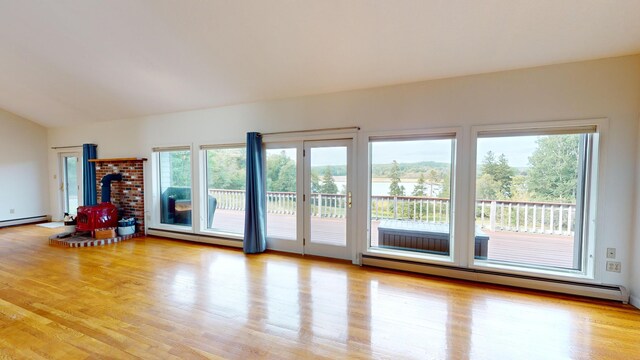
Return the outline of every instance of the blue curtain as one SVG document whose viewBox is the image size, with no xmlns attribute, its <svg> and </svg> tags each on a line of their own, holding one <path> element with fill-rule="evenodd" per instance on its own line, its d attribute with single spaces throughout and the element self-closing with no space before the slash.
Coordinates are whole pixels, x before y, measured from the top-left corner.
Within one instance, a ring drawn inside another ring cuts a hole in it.
<svg viewBox="0 0 640 360">
<path fill-rule="evenodd" d="M 266 251 L 266 229 L 265 225 L 266 203 L 266 195 L 263 168 L 262 141 L 261 134 L 254 132 L 249 132 L 247 136 L 246 165 L 246 199 L 245 216 L 244 253 L 258 253 Z"/>
<path fill-rule="evenodd" d="M 88 161 L 91 159 L 97 159 L 97 145 L 93 144 L 83 144 L 83 201 L 85 206 L 97 204 L 96 175 L 95 163 Z"/>
</svg>

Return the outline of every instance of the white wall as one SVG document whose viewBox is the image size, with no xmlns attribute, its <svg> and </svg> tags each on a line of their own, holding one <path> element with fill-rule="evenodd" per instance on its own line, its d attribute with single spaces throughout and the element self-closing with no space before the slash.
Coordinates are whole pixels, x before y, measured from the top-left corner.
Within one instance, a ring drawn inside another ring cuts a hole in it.
<svg viewBox="0 0 640 360">
<path fill-rule="evenodd" d="M 47 215 L 49 209 L 48 176 L 47 141 L 47 130 L 43 127 L 6 111 L 0 110 L 0 221 L 6 221 Z M 14 214 L 10 213 L 10 209 L 14 209 Z"/>
<path fill-rule="evenodd" d="M 603 283 L 629 285 L 631 265 L 630 251 L 634 225 L 634 197 L 629 195 L 634 192 L 640 91 L 640 56 L 623 57 L 415 83 L 405 85 L 249 104 L 91 124 L 84 126 L 49 130 L 49 144 L 53 146 L 72 145 L 90 142 L 98 144 L 99 157 L 150 156 L 150 147 L 159 145 L 233 143 L 243 142 L 246 131 L 275 131 L 359 125 L 363 132 L 457 126 L 462 127 L 465 135 L 462 151 L 469 152 L 469 135 L 471 125 L 547 121 L 606 117 L 611 121 L 607 134 L 602 140 L 601 181 L 602 188 L 598 222 L 597 277 Z M 624 266 L 621 274 L 603 272 L 606 247 L 618 248 L 618 259 Z M 467 166 L 458 175 L 461 179 L 458 196 L 466 196 L 470 185 Z M 640 291 L 640 284 L 636 284 L 633 291 Z M 50 182 L 50 188 L 55 189 L 56 183 Z M 57 205 L 52 197 L 51 206 Z M 52 159 L 50 167 L 56 169 Z M 357 179 L 361 184 L 367 180 Z"/>
<path fill-rule="evenodd" d="M 631 268 L 630 283 L 629 287 L 631 292 L 630 303 L 639 308 L 640 308 L 640 189 L 637 188 L 637 185 L 640 180 L 640 141 L 638 141 L 636 150 L 637 162 L 634 185 L 635 195 L 635 214 L 634 218 L 635 222 L 634 234 L 632 238 L 631 251 L 630 259 L 632 259 Z M 640 139 L 640 126 L 638 135 L 637 133 L 637 138 Z M 640 104 L 640 97 L 638 100 Z M 638 120 L 640 123 L 640 118 Z"/>
</svg>

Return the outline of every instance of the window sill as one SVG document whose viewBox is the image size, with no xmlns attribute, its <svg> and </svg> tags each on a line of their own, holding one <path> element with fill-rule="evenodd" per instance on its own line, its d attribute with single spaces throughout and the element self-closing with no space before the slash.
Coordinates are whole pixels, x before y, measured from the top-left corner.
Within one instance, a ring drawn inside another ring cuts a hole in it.
<svg viewBox="0 0 640 360">
<path fill-rule="evenodd" d="M 150 230 L 151 228 L 153 229 L 174 232 L 185 233 L 189 234 L 193 234 L 195 233 L 193 227 L 193 226 L 172 225 L 168 224 L 154 224 L 149 226 Z"/>
<path fill-rule="evenodd" d="M 211 236 L 215 237 L 228 239 L 232 240 L 236 240 L 243 241 L 244 239 L 244 235 L 242 234 L 232 233 L 220 231 L 216 231 L 211 229 L 207 229 L 205 230 L 201 230 L 197 233 L 206 236 Z"/>
<path fill-rule="evenodd" d="M 554 269 L 541 267 L 522 265 L 514 265 L 496 262 L 488 260 L 475 260 L 470 268 L 498 272 L 515 275 L 530 276 L 534 276 L 560 280 L 574 280 L 593 281 L 594 277 L 587 274 L 586 272 L 582 271 L 566 269 Z"/>
<path fill-rule="evenodd" d="M 399 260 L 407 260 L 424 263 L 432 263 L 450 266 L 455 266 L 455 265 L 451 256 L 438 255 L 399 250 L 370 247 L 364 252 L 364 255 L 368 255 Z"/>
</svg>

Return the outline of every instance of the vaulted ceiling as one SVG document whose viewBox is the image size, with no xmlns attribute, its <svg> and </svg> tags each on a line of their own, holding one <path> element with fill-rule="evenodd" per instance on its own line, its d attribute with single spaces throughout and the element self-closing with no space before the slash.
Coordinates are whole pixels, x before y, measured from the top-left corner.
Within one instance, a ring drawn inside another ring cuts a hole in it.
<svg viewBox="0 0 640 360">
<path fill-rule="evenodd" d="M 63 126 L 86 122 L 128 118 L 271 99 L 332 92 L 566 62 L 640 53 L 640 1 L 570 0 L 265 0 L 211 1 L 195 0 L 0 0 L 0 107 L 48 127 Z"/>
</svg>

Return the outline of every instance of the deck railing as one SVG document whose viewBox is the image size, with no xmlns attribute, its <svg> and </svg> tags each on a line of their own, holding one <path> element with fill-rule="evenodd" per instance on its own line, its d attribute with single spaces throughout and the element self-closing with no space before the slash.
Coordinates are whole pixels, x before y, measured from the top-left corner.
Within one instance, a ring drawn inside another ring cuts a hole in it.
<svg viewBox="0 0 640 360">
<path fill-rule="evenodd" d="M 492 200 L 477 200 L 476 205 L 476 223 L 482 228 L 494 231 L 511 231 L 547 234 L 573 235 L 575 230 L 575 204 Z M 370 201 L 371 219 L 376 220 L 390 219 L 409 220 L 438 224 L 450 222 L 450 203 L 448 198 L 439 198 L 404 196 L 372 196 Z M 310 198 L 312 216 L 328 218 L 341 218 L 345 216 L 347 207 L 346 194 L 323 194 L 313 193 Z M 292 192 L 267 192 L 267 213 L 293 215 L 297 209 L 297 194 Z M 209 194 L 217 199 L 217 209 L 236 210 L 245 210 L 245 190 L 230 190 L 210 189 Z"/>
<path fill-rule="evenodd" d="M 539 202 L 522 202 L 487 200 L 481 200 L 476 202 L 476 221 L 484 228 L 494 231 L 500 230 L 547 234 L 569 235 L 573 235 L 575 231 L 575 220 L 576 208 L 575 204 L 563 203 Z"/>
</svg>

